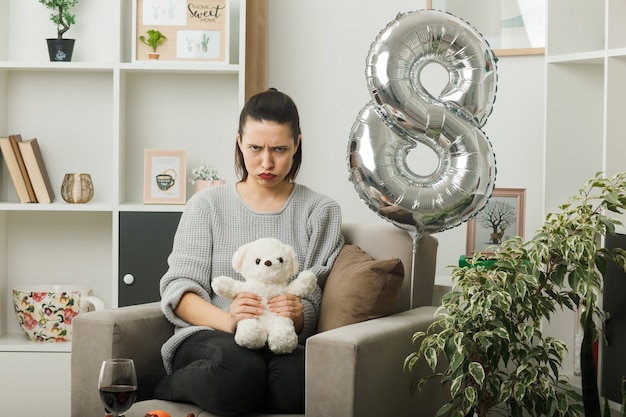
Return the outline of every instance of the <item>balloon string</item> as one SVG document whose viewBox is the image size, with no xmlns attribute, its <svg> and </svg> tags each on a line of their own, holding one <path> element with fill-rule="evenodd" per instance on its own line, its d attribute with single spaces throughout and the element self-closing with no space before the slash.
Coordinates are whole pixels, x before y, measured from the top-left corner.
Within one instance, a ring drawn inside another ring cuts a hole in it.
<svg viewBox="0 0 626 417">
<path fill-rule="evenodd" d="M 410 292 L 410 309 L 414 309 L 414 295 L 415 277 L 416 261 L 417 247 L 418 243 L 422 236 L 422 234 L 416 230 L 413 230 L 408 232 L 412 239 L 412 256 L 411 269 Z"/>
</svg>

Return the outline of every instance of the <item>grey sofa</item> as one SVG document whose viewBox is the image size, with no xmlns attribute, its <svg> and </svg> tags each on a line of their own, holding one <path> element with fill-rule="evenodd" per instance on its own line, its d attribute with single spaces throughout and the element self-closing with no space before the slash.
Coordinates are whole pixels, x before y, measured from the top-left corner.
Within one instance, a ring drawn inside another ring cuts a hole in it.
<svg viewBox="0 0 626 417">
<path fill-rule="evenodd" d="M 400 258 L 405 266 L 405 280 L 394 314 L 316 334 L 308 339 L 306 359 L 306 417 L 373 417 L 434 416 L 439 408 L 449 397 L 447 389 L 436 383 L 427 384 L 426 390 L 412 396 L 409 389 L 411 380 L 418 374 L 430 373 L 430 369 L 423 363 L 411 374 L 403 370 L 403 361 L 408 354 L 416 349 L 411 340 L 413 333 L 427 328 L 432 322 L 435 309 L 432 305 L 436 257 L 438 242 L 433 236 L 425 235 L 419 240 L 413 265 L 413 244 L 408 234 L 390 224 L 346 224 L 342 229 L 347 242 L 357 245 L 375 259 Z M 138 376 L 164 372 L 160 354 L 160 346 L 173 333 L 173 328 L 161 313 L 158 302 L 147 304 L 81 314 L 74 319 L 71 365 L 71 416 L 76 417 L 99 417 L 104 414 L 97 390 L 98 371 L 103 358 L 129 357 L 134 359 Z M 192 405 L 156 400 L 137 402 L 127 413 L 125 417 L 142 417 L 150 410 L 164 410 L 174 417 L 185 417 L 192 412 L 197 417 L 209 417 L 214 415 Z M 259 417 L 268 415 L 254 414 Z"/>
</svg>

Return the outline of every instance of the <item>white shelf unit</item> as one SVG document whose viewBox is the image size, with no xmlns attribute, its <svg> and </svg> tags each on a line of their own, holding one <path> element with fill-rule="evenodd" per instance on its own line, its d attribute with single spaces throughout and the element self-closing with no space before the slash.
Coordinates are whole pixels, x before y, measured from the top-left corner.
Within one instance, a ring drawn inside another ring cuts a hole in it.
<svg viewBox="0 0 626 417">
<path fill-rule="evenodd" d="M 624 116 L 622 103 L 626 88 L 626 30 L 623 24 L 623 18 L 626 14 L 626 0 L 607 0 L 591 3 L 581 0 L 551 0 L 546 2 L 547 12 L 546 80 L 546 101 L 545 212 L 551 212 L 573 195 L 597 172 L 603 171 L 609 176 L 626 169 L 626 142 L 623 135 Z M 574 364 L 574 341 L 577 322 L 576 314 L 568 311 L 561 313 L 550 323 L 545 323 L 544 332 L 565 341 L 569 348 L 569 358 L 565 362 L 564 373 L 572 373 Z"/>
<path fill-rule="evenodd" d="M 24 284 L 74 283 L 90 286 L 107 307 L 117 307 L 119 213 L 125 211 L 182 211 L 182 205 L 143 205 L 144 149 L 185 149 L 187 153 L 187 174 L 203 161 L 209 161 L 223 172 L 232 172 L 232 158 L 226 159 L 222 155 L 232 155 L 240 110 L 244 102 L 245 76 L 246 0 L 230 0 L 230 63 L 168 61 L 132 61 L 132 0 L 82 0 L 74 9 L 77 22 L 64 37 L 77 39 L 71 63 L 49 62 L 45 39 L 56 34 L 55 26 L 48 19 L 48 10 L 36 1 L 0 0 L 0 135 L 20 133 L 25 140 L 37 136 L 56 196 L 53 204 L 20 204 L 4 163 L 0 171 L 0 312 L 0 360 L 16 370 L 2 373 L 8 376 L 27 366 L 32 354 L 62 354 L 68 363 L 72 343 L 36 343 L 28 341 L 17 325 L 12 305 L 12 288 Z M 87 172 L 92 176 L 95 192 L 93 200 L 86 204 L 67 204 L 59 195 L 64 173 Z M 69 415 L 69 397 L 63 399 L 56 415 Z M 64 396 L 69 396 L 69 384 L 61 389 Z M 187 182 L 187 197 L 192 194 Z"/>
<path fill-rule="evenodd" d="M 626 77 L 626 30 L 622 21 L 626 11 L 626 2 L 622 0 L 605 0 L 593 4 L 580 0 L 554 0 L 547 3 L 546 112 L 546 212 L 554 210 L 569 197 L 575 194 L 585 181 L 600 170 L 612 175 L 626 169 L 626 162 L 623 157 L 626 146 L 623 136 L 623 108 L 622 103 L 626 87 L 622 80 Z"/>
<path fill-rule="evenodd" d="M 48 19 L 48 11 L 38 3 L 18 0 L 0 0 L 0 13 L 8 22 L 0 36 L 0 134 L 21 133 L 25 138 L 38 137 L 57 198 L 51 205 L 19 203 L 5 167 L 0 184 L 0 231 L 1 265 L 2 311 L 8 312 L 0 324 L 0 336 L 11 337 L 20 333 L 12 310 L 11 289 L 19 284 L 68 282 L 90 285 L 108 307 L 117 305 L 117 228 L 119 211 L 181 211 L 182 205 L 143 205 L 144 149 L 186 149 L 188 170 L 215 154 L 232 154 L 239 111 L 244 101 L 245 21 L 245 1 L 231 0 L 230 29 L 230 63 L 166 61 L 132 61 L 132 0 L 92 0 L 76 5 L 77 24 L 65 35 L 77 39 L 72 63 L 49 62 L 44 39 L 54 34 L 54 26 Z M 60 197 L 60 186 L 65 172 L 90 172 L 96 192 L 92 201 L 83 205 L 66 204 Z M 231 171 L 232 161 L 211 161 L 224 171 Z M 0 352 L 5 349 L 0 337 Z M 24 350 L 30 350 L 26 341 Z"/>
</svg>

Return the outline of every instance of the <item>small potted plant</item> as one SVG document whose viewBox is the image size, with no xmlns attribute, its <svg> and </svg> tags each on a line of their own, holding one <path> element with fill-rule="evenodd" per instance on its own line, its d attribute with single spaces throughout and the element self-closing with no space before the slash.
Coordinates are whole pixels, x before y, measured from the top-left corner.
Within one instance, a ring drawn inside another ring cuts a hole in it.
<svg viewBox="0 0 626 417">
<path fill-rule="evenodd" d="M 191 177 L 190 182 L 195 185 L 196 192 L 201 190 L 210 186 L 223 185 L 225 182 L 222 175 L 209 163 L 203 163 L 202 165 L 196 168 L 192 169 Z"/>
<path fill-rule="evenodd" d="M 157 52 L 157 48 L 166 40 L 167 40 L 166 36 L 162 34 L 159 30 L 149 29 L 151 30 L 147 30 L 147 37 L 143 35 L 139 36 L 139 40 L 151 48 L 152 52 L 148 54 L 149 58 L 154 60 L 159 59 L 160 54 Z"/>
<path fill-rule="evenodd" d="M 71 61 L 75 39 L 64 39 L 63 36 L 75 22 L 75 15 L 70 13 L 70 9 L 77 5 L 78 0 L 39 0 L 40 3 L 52 11 L 50 15 L 50 20 L 57 26 L 57 38 L 52 38 L 46 39 L 48 44 L 49 56 L 51 61 Z"/>
</svg>

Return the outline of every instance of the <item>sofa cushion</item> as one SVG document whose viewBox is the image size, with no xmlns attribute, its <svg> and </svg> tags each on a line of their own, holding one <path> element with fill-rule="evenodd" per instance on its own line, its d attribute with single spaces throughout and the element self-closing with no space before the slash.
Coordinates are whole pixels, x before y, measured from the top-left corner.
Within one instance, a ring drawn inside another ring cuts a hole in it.
<svg viewBox="0 0 626 417">
<path fill-rule="evenodd" d="M 375 260 L 356 245 L 346 244 L 343 248 L 335 262 L 325 284 L 322 299 L 317 331 L 320 332 L 355 323 L 388 315 L 392 313 L 402 287 L 404 276 L 404 268 L 401 260 L 396 258 L 381 260 Z"/>
</svg>

